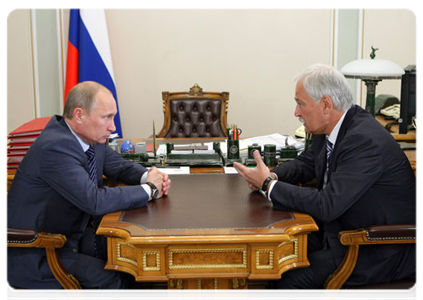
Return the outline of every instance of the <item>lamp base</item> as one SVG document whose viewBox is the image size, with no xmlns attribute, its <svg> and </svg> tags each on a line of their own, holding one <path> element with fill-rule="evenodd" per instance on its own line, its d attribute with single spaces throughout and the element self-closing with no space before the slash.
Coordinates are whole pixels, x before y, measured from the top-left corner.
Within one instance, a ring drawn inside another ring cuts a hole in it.
<svg viewBox="0 0 423 300">
<path fill-rule="evenodd" d="M 373 115 L 371 116 L 375 116 L 375 96 L 376 86 L 380 80 L 362 80 L 364 81 L 367 88 L 367 92 L 365 109 Z"/>
</svg>

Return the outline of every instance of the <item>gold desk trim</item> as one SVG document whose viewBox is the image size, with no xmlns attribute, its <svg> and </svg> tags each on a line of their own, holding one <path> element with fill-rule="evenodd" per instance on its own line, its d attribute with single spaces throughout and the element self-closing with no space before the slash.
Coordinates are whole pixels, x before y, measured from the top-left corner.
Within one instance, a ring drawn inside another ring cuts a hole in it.
<svg viewBox="0 0 423 300">
<path fill-rule="evenodd" d="M 175 270 L 180 269 L 211 269 L 234 268 L 247 268 L 247 248 L 222 248 L 220 249 L 169 249 L 169 269 Z M 176 253 L 180 254 L 181 253 L 188 253 L 186 254 L 193 253 L 231 253 L 238 252 L 242 253 L 242 260 L 243 260 L 242 264 L 201 264 L 181 265 L 177 265 L 173 263 L 173 255 Z"/>
<path fill-rule="evenodd" d="M 183 287 L 183 281 L 182 279 L 178 279 L 176 280 L 170 279 L 169 281 L 169 285 L 171 288 L 182 289 Z"/>
<path fill-rule="evenodd" d="M 298 258 L 299 254 L 299 249 L 298 242 L 299 244 L 298 238 L 296 238 L 289 241 L 283 242 L 278 246 L 279 248 L 288 244 L 293 243 L 294 243 L 294 254 L 289 255 L 285 256 L 280 259 L 279 258 L 278 265 L 279 265 L 288 260 Z"/>
<path fill-rule="evenodd" d="M 116 241 L 116 248 L 117 252 L 116 259 L 119 261 L 125 262 L 134 265 L 136 268 L 138 265 L 137 261 L 135 261 L 126 257 L 122 257 L 121 254 L 121 246 L 123 246 L 128 247 L 132 249 L 137 250 L 137 249 L 134 245 L 118 241 L 117 243 Z"/>
<path fill-rule="evenodd" d="M 161 271 L 161 258 L 160 251 L 151 250 L 149 251 L 143 251 L 142 254 L 143 267 L 143 271 L 147 272 L 150 271 Z M 147 266 L 147 255 L 155 255 L 156 257 L 156 266 L 152 267 Z"/>
<path fill-rule="evenodd" d="M 239 287 L 243 287 L 245 286 L 247 282 L 246 279 L 242 278 L 244 279 L 239 279 L 233 278 L 235 279 L 232 279 L 233 286 L 231 287 L 234 289 L 238 289 Z"/>
<path fill-rule="evenodd" d="M 256 252 L 256 269 L 273 269 L 274 267 L 274 253 L 273 249 L 257 249 Z M 263 253 L 268 253 L 269 255 L 269 264 L 263 265 L 260 264 L 260 254 L 262 254 Z"/>
</svg>

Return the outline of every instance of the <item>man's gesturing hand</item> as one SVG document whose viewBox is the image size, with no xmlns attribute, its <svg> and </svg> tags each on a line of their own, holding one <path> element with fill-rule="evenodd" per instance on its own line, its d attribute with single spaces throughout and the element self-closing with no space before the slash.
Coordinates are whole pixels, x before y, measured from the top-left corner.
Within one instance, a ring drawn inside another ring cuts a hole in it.
<svg viewBox="0 0 423 300">
<path fill-rule="evenodd" d="M 266 178 L 270 176 L 270 171 L 264 163 L 258 150 L 255 150 L 253 154 L 255 160 L 257 164 L 257 168 L 249 168 L 239 163 L 234 162 L 234 167 L 238 172 L 247 181 L 250 188 L 255 191 L 260 190 Z"/>
</svg>

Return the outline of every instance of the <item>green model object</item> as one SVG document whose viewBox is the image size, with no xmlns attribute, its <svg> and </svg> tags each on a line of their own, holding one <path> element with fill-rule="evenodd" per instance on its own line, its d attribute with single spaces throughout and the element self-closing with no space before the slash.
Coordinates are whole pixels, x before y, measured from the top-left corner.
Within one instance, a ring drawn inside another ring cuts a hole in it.
<svg viewBox="0 0 423 300">
<path fill-rule="evenodd" d="M 219 166 L 233 166 L 234 162 L 242 163 L 242 160 L 239 156 L 239 140 L 232 141 L 228 147 L 229 152 L 226 158 L 221 151 L 219 142 L 213 142 L 213 151 L 206 151 L 206 153 L 202 153 L 197 150 L 185 149 L 186 153 L 181 153 L 175 150 L 175 147 L 173 143 L 167 143 L 166 147 L 168 154 L 155 157 L 151 157 L 146 153 L 122 153 L 120 154 L 124 159 L 129 160 L 147 167 L 155 166 L 159 167 L 186 166 L 198 167 Z M 265 162 L 269 167 L 273 167 L 284 161 L 292 159 L 297 156 L 297 150 L 292 146 L 288 145 L 280 150 L 280 158 L 276 159 L 276 145 L 265 145 L 264 150 L 268 155 L 264 157 Z M 248 166 L 255 166 L 256 164 L 253 154 L 255 150 L 261 151 L 261 146 L 257 144 L 248 147 L 248 158 L 245 160 L 244 164 Z M 233 149 L 233 153 L 229 151 Z"/>
<path fill-rule="evenodd" d="M 282 148 L 280 152 L 280 157 L 281 159 L 285 159 L 296 158 L 298 153 L 296 149 L 294 148 L 295 149 Z"/>
<path fill-rule="evenodd" d="M 170 166 L 224 166 L 220 158 L 218 153 L 207 153 L 201 154 L 203 153 L 181 154 L 171 154 L 173 153 L 167 155 L 165 163 Z"/>
<path fill-rule="evenodd" d="M 183 154 L 171 153 L 166 156 L 160 156 L 155 158 L 150 156 L 146 153 L 130 153 L 120 154 L 124 159 L 136 162 L 146 167 L 157 166 L 165 167 L 168 166 L 224 166 L 223 160 L 219 153 L 215 149 L 216 153 L 193 153 Z"/>
<path fill-rule="evenodd" d="M 148 154 L 146 153 L 121 153 L 121 155 L 124 159 L 133 161 L 138 162 L 147 162 L 149 158 Z"/>
</svg>

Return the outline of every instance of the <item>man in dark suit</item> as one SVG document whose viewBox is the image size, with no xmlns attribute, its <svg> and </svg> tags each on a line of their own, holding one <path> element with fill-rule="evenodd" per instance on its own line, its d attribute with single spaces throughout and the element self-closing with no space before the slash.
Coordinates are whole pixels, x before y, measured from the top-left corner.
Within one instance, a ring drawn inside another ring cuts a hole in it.
<svg viewBox="0 0 423 300">
<path fill-rule="evenodd" d="M 94 82 L 84 82 L 77 85 L 70 91 L 65 106 L 63 116 L 53 116 L 43 131 L 31 147 L 19 167 L 8 194 L 8 227 L 64 234 L 67 238 L 66 246 L 58 251 L 62 263 L 68 271 L 74 275 L 83 288 L 120 288 L 128 286 L 123 273 L 104 270 L 107 253 L 106 241 L 104 237 L 95 236 L 95 230 L 99 219 L 102 215 L 115 211 L 145 206 L 147 202 L 168 193 L 171 182 L 167 175 L 160 172 L 155 167 L 148 170 L 140 165 L 126 161 L 109 147 L 106 142 L 111 133 L 115 130 L 114 117 L 117 112 L 116 104 L 112 94 L 106 87 Z M 43 249 L 8 248 L 8 281 L 13 286 L 28 288 L 61 288 L 55 279 L 49 269 Z M 129 185 L 110 188 L 103 185 L 103 174 L 114 181 L 120 181 Z"/>
<path fill-rule="evenodd" d="M 340 264 L 347 248 L 341 245 L 337 237 L 339 231 L 363 228 L 373 225 L 402 224 L 415 224 L 416 219 L 415 202 L 416 191 L 415 176 L 405 155 L 388 131 L 381 126 L 369 113 L 353 103 L 353 98 L 347 82 L 342 74 L 332 67 L 321 65 L 313 65 L 302 72 L 297 78 L 295 99 L 297 103 L 295 114 L 304 124 L 306 131 L 314 135 L 314 139 L 310 147 L 293 160 L 273 169 L 271 174 L 262 161 L 259 152 L 254 153 L 258 168 L 250 169 L 236 163 L 235 168 L 247 181 L 252 190 L 261 190 L 276 208 L 301 211 L 310 214 L 318 224 L 321 231 L 309 235 L 308 254 L 311 267 L 285 272 L 276 286 L 280 288 L 322 288 L 326 279 Z M 384 245 L 383 246 L 361 247 L 357 265 L 346 284 L 348 286 L 387 282 L 415 276 L 415 245 Z M 306 183 L 316 178 L 318 189 L 298 186 L 297 183 Z"/>
</svg>

